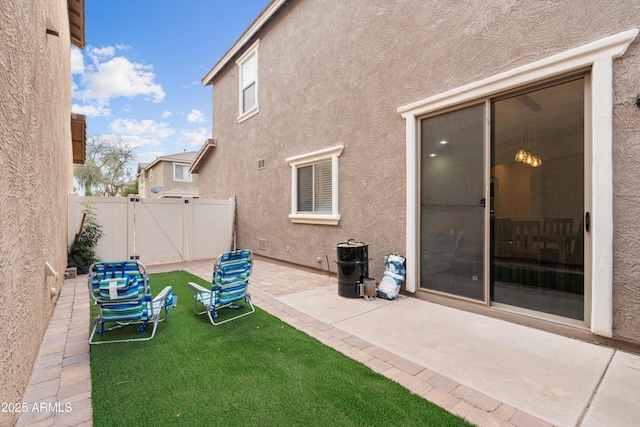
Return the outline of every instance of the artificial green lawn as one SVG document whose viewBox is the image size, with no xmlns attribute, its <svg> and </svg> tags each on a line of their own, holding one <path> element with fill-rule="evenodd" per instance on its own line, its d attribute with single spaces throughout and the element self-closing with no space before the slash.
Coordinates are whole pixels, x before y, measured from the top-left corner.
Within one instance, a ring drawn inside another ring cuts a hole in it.
<svg viewBox="0 0 640 427">
<path fill-rule="evenodd" d="M 257 308 L 254 314 L 217 326 L 211 325 L 206 315 L 196 317 L 193 313 L 193 292 L 185 286 L 190 280 L 207 287 L 207 282 L 183 271 L 149 275 L 154 295 L 168 284 L 179 297 L 178 306 L 170 312 L 169 319 L 159 325 L 152 341 L 91 345 L 92 398 L 94 426 L 167 426 L 171 425 L 202 426 L 208 425 L 251 426 L 466 426 L 470 424 L 410 392 L 405 388 Z M 135 335 L 135 331 L 123 330 L 109 333 Z"/>
</svg>

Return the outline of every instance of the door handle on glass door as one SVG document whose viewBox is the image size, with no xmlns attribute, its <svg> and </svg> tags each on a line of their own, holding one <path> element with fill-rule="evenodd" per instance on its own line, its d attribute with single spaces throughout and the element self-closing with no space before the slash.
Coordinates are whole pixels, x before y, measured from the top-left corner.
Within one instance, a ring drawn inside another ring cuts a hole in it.
<svg viewBox="0 0 640 427">
<path fill-rule="evenodd" d="M 588 232 L 590 231 L 590 213 L 588 212 L 586 212 L 585 217 L 585 231 Z"/>
</svg>

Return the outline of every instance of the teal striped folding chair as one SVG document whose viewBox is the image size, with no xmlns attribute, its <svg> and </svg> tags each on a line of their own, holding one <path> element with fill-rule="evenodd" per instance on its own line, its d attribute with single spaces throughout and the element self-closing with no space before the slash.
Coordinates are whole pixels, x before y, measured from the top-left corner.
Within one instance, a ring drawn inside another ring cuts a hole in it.
<svg viewBox="0 0 640 427">
<path fill-rule="evenodd" d="M 212 324 L 216 326 L 241 317 L 254 313 L 255 309 L 248 292 L 249 278 L 251 274 L 254 259 L 252 251 L 246 249 L 227 252 L 220 255 L 215 261 L 211 288 L 207 289 L 191 281 L 187 285 L 195 292 L 194 299 L 194 311 L 195 315 L 207 314 Z M 240 310 L 244 308 L 244 304 L 236 304 L 240 302 L 245 302 L 251 307 L 249 311 L 244 311 L 234 316 L 218 321 L 218 310 L 225 308 Z"/>
<path fill-rule="evenodd" d="M 89 343 L 94 344 L 151 340 L 154 337 L 158 323 L 167 319 L 169 311 L 177 305 L 177 295 L 173 294 L 171 286 L 167 286 L 153 299 L 152 295 L 147 270 L 143 264 L 135 260 L 130 261 L 96 262 L 89 269 L 88 284 L 91 296 L 98 309 L 98 314 L 94 321 Z M 136 333 L 142 334 L 150 322 L 153 326 L 151 335 L 137 338 L 107 339 L 94 340 L 96 333 L 101 336 L 106 332 L 134 325 L 137 326 Z"/>
</svg>

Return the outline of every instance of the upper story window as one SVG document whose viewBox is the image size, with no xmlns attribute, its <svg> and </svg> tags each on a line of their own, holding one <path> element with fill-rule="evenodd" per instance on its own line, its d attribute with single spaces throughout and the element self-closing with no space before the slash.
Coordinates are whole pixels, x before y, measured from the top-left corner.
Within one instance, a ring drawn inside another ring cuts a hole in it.
<svg viewBox="0 0 640 427">
<path fill-rule="evenodd" d="M 187 164 L 183 164 L 175 163 L 173 164 L 174 170 L 174 181 L 186 181 L 190 182 L 192 181 L 192 177 L 190 173 L 189 172 L 189 165 Z"/>
<path fill-rule="evenodd" d="M 293 223 L 303 223 L 337 225 L 340 219 L 338 207 L 338 157 L 342 154 L 343 144 L 329 148 L 285 159 L 292 168 L 292 180 L 291 211 L 289 217 Z"/>
<path fill-rule="evenodd" d="M 241 122 L 258 113 L 258 55 L 259 39 L 236 61 L 239 68 L 239 112 L 238 121 Z"/>
</svg>

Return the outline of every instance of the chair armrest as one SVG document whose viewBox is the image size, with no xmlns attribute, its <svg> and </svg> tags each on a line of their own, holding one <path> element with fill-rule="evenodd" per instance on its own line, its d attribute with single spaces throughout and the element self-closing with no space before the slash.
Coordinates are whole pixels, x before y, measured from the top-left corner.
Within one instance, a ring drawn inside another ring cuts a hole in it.
<svg viewBox="0 0 640 427">
<path fill-rule="evenodd" d="M 193 282 L 189 282 L 188 285 L 188 287 L 197 293 L 211 293 L 211 289 L 207 289 Z"/>
<path fill-rule="evenodd" d="M 153 302 L 160 301 L 166 298 L 167 294 L 172 291 L 172 287 L 170 286 L 166 286 L 154 299 L 153 297 Z"/>
</svg>

